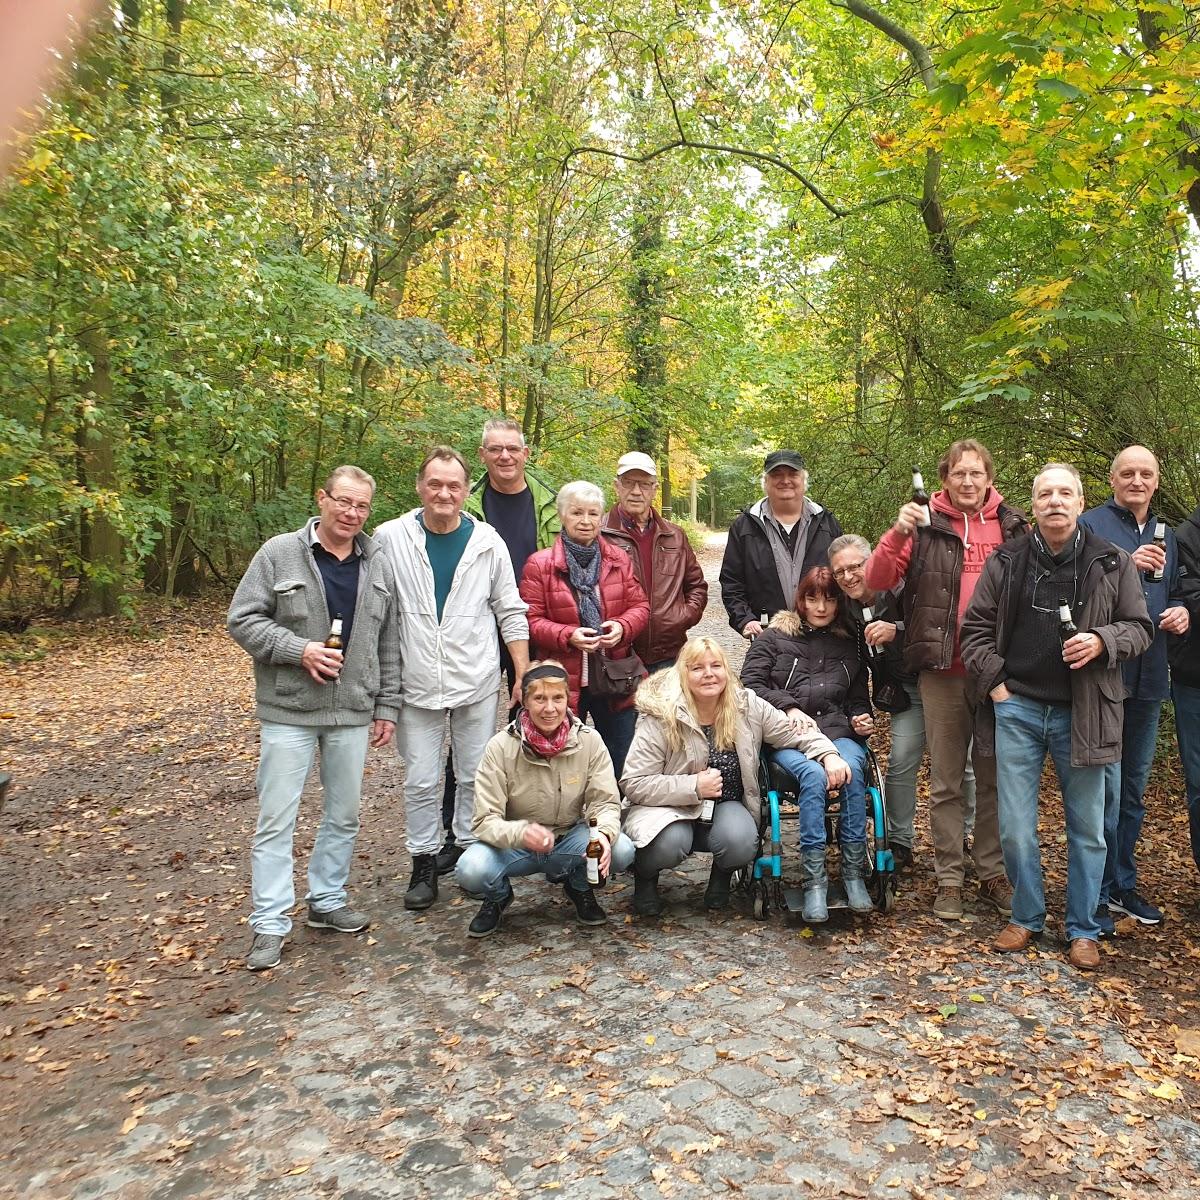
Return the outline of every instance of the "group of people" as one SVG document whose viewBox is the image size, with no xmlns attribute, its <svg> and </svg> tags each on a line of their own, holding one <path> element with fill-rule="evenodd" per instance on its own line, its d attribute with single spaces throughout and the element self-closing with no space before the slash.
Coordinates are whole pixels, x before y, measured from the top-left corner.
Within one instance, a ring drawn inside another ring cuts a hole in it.
<svg viewBox="0 0 1200 1200">
<path fill-rule="evenodd" d="M 905 503 L 875 549 L 809 496 L 804 458 L 785 448 L 765 457 L 761 498 L 733 522 L 719 579 L 731 626 L 750 641 L 739 680 L 717 641 L 687 636 L 705 609 L 708 587 L 684 531 L 656 511 L 657 467 L 639 450 L 619 458 L 610 509 L 599 486 L 579 480 L 553 492 L 530 469 L 521 426 L 502 417 L 484 425 L 478 481 L 453 447 L 433 447 L 417 472 L 418 508 L 365 534 L 376 485 L 360 468 L 338 467 L 317 494 L 318 514 L 300 530 L 270 539 L 256 554 L 229 608 L 229 631 L 254 659 L 261 738 L 258 823 L 252 849 L 251 970 L 276 966 L 292 922 L 292 835 L 303 786 L 319 745 L 325 808 L 308 866 L 307 924 L 353 933 L 370 923 L 346 896 L 367 748 L 395 742 L 405 762 L 406 842 L 413 864 L 404 907 L 420 912 L 437 901 L 439 877 L 449 874 L 481 904 L 467 932 L 479 938 L 497 930 L 517 876 L 540 874 L 562 885 L 583 925 L 606 921 L 594 889 L 612 873 L 633 869 L 635 914 L 660 914 L 659 875 L 696 851 L 713 855 L 705 906 L 728 907 L 733 873 L 751 863 L 760 840 L 759 758 L 764 747 L 795 780 L 806 921 L 828 919 L 826 799 L 838 791 L 841 876 L 851 910 L 869 913 L 865 751 L 878 708 L 891 714 L 892 744 L 885 787 L 890 848 L 900 870 L 912 867 L 917 767 L 928 747 L 936 916 L 962 918 L 965 855 L 972 854 L 981 897 L 1009 920 L 993 946 L 1018 951 L 1039 935 L 1046 918 L 1037 830 L 1038 783 L 1049 752 L 1063 793 L 1068 855 L 1066 922 L 1070 962 L 1086 970 L 1099 964 L 1097 938 L 1114 933 L 1114 911 L 1153 925 L 1163 914 L 1137 892 L 1135 852 L 1170 656 L 1197 865 L 1200 861 L 1200 723 L 1200 665 L 1189 636 L 1192 580 L 1200 573 L 1200 509 L 1175 537 L 1152 512 L 1159 466 L 1146 448 L 1130 446 L 1112 463 L 1113 498 L 1088 512 L 1075 468 L 1048 463 L 1032 484 L 1032 523 L 998 494 L 990 452 L 975 440 L 956 441 L 939 461 L 940 490 Z M 500 669 L 506 673 L 510 720 L 496 733 Z"/>
</svg>

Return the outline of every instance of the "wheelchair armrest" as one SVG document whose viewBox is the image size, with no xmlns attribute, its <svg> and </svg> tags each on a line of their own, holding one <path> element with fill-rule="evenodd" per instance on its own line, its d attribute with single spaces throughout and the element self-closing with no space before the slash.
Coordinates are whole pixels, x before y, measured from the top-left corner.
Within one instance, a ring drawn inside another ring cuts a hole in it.
<svg viewBox="0 0 1200 1200">
<path fill-rule="evenodd" d="M 768 785 L 779 794 L 791 796 L 795 794 L 797 786 L 794 777 L 781 764 L 771 759 L 767 765 L 767 773 Z"/>
</svg>

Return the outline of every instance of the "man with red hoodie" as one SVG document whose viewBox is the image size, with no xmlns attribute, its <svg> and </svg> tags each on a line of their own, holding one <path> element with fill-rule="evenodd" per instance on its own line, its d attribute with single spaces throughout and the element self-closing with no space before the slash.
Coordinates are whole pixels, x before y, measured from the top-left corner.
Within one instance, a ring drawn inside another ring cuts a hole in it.
<svg viewBox="0 0 1200 1200">
<path fill-rule="evenodd" d="M 993 485 L 994 465 L 990 452 L 978 441 L 967 439 L 952 443 L 937 467 L 944 489 L 933 493 L 929 508 L 909 502 L 900 509 L 896 524 L 881 539 L 865 566 L 868 586 L 887 591 L 904 580 L 905 668 L 918 676 L 931 767 L 930 817 L 938 890 L 932 911 L 942 919 L 962 919 L 965 812 L 963 780 L 969 752 L 976 775 L 976 812 L 973 851 L 980 895 L 1006 917 L 1011 915 L 1012 890 L 1005 875 L 997 817 L 996 764 L 994 757 L 980 755 L 971 748 L 975 714 L 959 644 L 961 622 L 988 556 L 1003 542 L 1027 533 L 1028 524 L 1022 513 L 1007 506 Z"/>
</svg>

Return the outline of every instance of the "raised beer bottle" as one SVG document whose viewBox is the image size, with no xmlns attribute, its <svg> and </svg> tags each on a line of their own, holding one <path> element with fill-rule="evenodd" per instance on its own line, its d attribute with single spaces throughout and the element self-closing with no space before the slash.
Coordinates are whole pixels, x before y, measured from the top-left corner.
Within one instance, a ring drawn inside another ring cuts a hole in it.
<svg viewBox="0 0 1200 1200">
<path fill-rule="evenodd" d="M 923 507 L 923 516 L 919 523 L 925 526 L 931 525 L 930 504 L 930 498 L 924 484 L 921 472 L 918 466 L 914 465 L 912 469 L 912 491 L 911 502 Z"/>
<path fill-rule="evenodd" d="M 1064 643 L 1079 632 L 1073 620 L 1070 607 L 1066 599 L 1060 599 L 1058 604 L 1059 622 L 1059 632 L 1060 642 Z"/>
<path fill-rule="evenodd" d="M 344 651 L 343 636 L 342 638 L 343 622 L 342 615 L 339 613 L 334 616 L 332 621 L 329 633 L 324 644 L 326 648 L 334 649 L 340 651 Z"/>
<path fill-rule="evenodd" d="M 1166 543 L 1166 527 L 1164 521 L 1158 520 L 1155 526 L 1152 544 L 1165 551 Z M 1164 567 L 1160 566 L 1145 574 L 1151 582 L 1161 582 L 1164 577 Z"/>
<path fill-rule="evenodd" d="M 589 830 L 590 838 L 585 853 L 588 884 L 592 887 L 603 887 L 607 878 L 601 874 L 600 863 L 604 851 L 598 835 L 598 819 L 592 816 L 589 820 Z"/>
</svg>

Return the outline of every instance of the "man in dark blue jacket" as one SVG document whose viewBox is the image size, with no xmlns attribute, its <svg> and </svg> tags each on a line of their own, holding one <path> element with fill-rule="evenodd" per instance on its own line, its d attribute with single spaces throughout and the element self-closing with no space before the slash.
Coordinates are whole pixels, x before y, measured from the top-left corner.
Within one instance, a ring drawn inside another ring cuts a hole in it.
<svg viewBox="0 0 1200 1200">
<path fill-rule="evenodd" d="M 1150 506 L 1160 482 L 1157 458 L 1145 447 L 1134 445 L 1123 450 L 1113 461 L 1110 474 L 1113 498 L 1083 514 L 1079 523 L 1129 553 L 1139 571 L 1149 616 L 1156 629 L 1154 640 L 1145 653 L 1123 663 L 1123 678 L 1128 693 L 1124 702 L 1123 759 L 1105 769 L 1105 833 L 1107 856 L 1097 918 L 1103 934 L 1110 937 L 1115 929 L 1111 909 L 1149 925 L 1160 924 L 1163 912 L 1137 893 L 1135 852 L 1145 814 L 1144 793 L 1154 756 L 1161 705 L 1169 694 L 1168 641 L 1189 631 L 1189 613 L 1182 603 L 1181 570 L 1174 531 L 1164 526 L 1165 546 L 1154 545 L 1156 528 L 1160 521 Z"/>
<path fill-rule="evenodd" d="M 1171 687 L 1178 744 L 1185 775 L 1192 856 L 1200 870 L 1200 629 L 1193 625 L 1190 637 L 1174 639 L 1171 646 Z M 1175 530 L 1185 590 L 1191 611 L 1200 621 L 1200 506 Z"/>
</svg>

